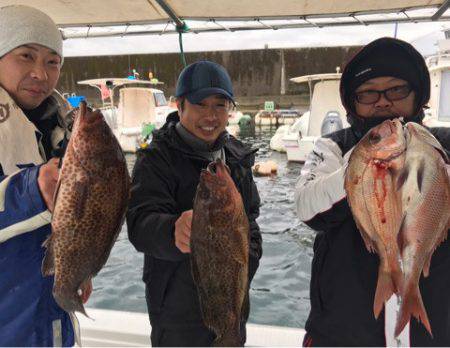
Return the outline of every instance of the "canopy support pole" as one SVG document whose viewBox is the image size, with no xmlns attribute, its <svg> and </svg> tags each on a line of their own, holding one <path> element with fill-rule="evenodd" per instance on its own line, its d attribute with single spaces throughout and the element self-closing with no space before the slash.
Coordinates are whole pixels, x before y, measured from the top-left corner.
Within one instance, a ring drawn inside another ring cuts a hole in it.
<svg viewBox="0 0 450 348">
<path fill-rule="evenodd" d="M 439 8 L 437 12 L 431 17 L 432 21 L 436 21 L 440 19 L 440 18 L 443 14 L 450 6 L 450 0 L 446 0 Z"/>
<path fill-rule="evenodd" d="M 181 20 L 171 7 L 167 4 L 165 0 L 155 0 L 162 8 L 170 18 L 174 21 L 176 28 L 176 30 L 179 34 L 179 42 L 181 59 L 184 66 L 185 68 L 187 64 L 183 48 L 182 35 L 184 33 L 188 32 L 189 28 L 183 20 Z"/>
</svg>

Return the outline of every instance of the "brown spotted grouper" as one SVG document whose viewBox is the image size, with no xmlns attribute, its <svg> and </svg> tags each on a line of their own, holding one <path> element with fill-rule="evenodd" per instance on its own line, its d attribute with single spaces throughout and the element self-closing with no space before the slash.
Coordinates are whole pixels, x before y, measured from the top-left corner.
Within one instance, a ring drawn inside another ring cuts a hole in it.
<svg viewBox="0 0 450 348">
<path fill-rule="evenodd" d="M 130 180 L 123 153 L 117 141 L 100 112 L 95 112 L 86 116 L 86 104 L 82 103 L 74 124 L 73 131 L 63 162 L 58 182 L 52 221 L 52 233 L 45 243 L 47 249 L 42 268 L 43 276 L 55 275 L 53 291 L 54 298 L 61 308 L 68 312 L 78 311 L 86 314 L 80 298 L 79 289 L 83 290 L 92 277 L 96 275 L 106 262 L 123 223 L 129 195 Z"/>
<path fill-rule="evenodd" d="M 248 269 L 249 247 L 249 224 L 244 208 L 241 196 L 222 161 L 219 160 L 210 164 L 206 170 L 202 171 L 194 203 L 191 238 L 191 258 L 192 274 L 198 290 L 202 315 L 205 325 L 216 333 L 215 346 L 239 346 L 243 344 L 240 329 L 241 318 L 248 316 Z"/>
</svg>

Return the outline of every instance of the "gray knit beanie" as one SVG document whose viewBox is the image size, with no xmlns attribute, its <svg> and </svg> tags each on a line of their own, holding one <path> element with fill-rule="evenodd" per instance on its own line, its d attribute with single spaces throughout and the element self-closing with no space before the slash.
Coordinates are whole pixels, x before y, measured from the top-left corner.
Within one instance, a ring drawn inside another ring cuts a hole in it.
<svg viewBox="0 0 450 348">
<path fill-rule="evenodd" d="M 53 50 L 63 59 L 63 43 L 61 33 L 52 19 L 47 15 L 39 10 L 28 6 L 20 5 L 13 5 L 0 8 L 0 58 L 14 49 L 25 44 L 38 44 Z"/>
</svg>

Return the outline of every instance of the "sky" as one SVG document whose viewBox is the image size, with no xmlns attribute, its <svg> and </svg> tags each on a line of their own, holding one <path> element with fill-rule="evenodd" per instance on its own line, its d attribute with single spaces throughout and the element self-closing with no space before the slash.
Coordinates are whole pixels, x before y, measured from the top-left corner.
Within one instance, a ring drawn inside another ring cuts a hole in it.
<svg viewBox="0 0 450 348">
<path fill-rule="evenodd" d="M 395 30 L 395 24 L 381 24 L 379 25 L 334 27 L 246 31 L 203 33 L 197 34 L 191 33 L 183 34 L 183 44 L 185 52 L 278 48 L 362 45 L 382 36 L 394 36 Z M 178 35 L 173 34 L 159 35 L 126 36 L 122 37 L 69 39 L 64 41 L 64 52 L 66 57 L 77 56 L 118 55 L 131 54 L 170 53 L 179 52 Z M 397 37 L 411 43 L 425 56 L 433 54 L 437 51 L 437 39 L 444 39 L 443 29 L 450 29 L 450 21 L 419 23 L 400 23 L 397 28 Z"/>
</svg>

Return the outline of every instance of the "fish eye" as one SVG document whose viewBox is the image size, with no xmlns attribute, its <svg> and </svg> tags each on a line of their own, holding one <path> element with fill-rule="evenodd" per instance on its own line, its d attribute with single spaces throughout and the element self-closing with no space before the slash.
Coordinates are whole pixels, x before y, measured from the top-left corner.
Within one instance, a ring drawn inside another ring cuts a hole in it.
<svg viewBox="0 0 450 348">
<path fill-rule="evenodd" d="M 370 133 L 369 138 L 369 140 L 371 144 L 375 144 L 379 142 L 381 140 L 381 136 L 377 133 Z"/>
</svg>

